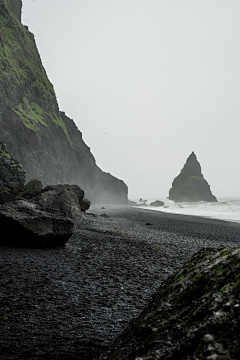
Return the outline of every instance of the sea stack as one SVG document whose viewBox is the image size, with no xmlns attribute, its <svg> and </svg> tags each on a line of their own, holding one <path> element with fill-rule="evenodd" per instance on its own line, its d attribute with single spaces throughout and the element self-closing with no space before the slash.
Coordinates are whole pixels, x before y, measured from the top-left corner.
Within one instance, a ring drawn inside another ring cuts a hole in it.
<svg viewBox="0 0 240 360">
<path fill-rule="evenodd" d="M 216 197 L 211 193 L 210 186 L 204 178 L 201 172 L 201 167 L 198 161 L 194 152 L 193 151 L 188 158 L 183 168 L 178 176 L 173 180 L 172 187 L 169 192 L 169 199 L 178 202 L 195 202 L 202 201 L 213 202 L 217 202 Z"/>
</svg>

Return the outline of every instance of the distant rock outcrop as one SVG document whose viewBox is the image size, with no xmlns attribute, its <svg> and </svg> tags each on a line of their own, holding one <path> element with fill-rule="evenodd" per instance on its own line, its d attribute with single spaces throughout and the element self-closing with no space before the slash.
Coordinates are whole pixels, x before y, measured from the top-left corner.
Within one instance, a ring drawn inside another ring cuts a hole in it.
<svg viewBox="0 0 240 360">
<path fill-rule="evenodd" d="M 240 321 L 240 245 L 222 248 L 208 248 L 200 250 L 194 257 L 187 261 L 181 269 L 165 281 L 156 292 L 148 305 L 138 317 L 130 322 L 128 326 L 106 353 L 100 356 L 100 360 L 166 360 L 187 359 L 191 360 L 204 359 L 239 359 L 240 349 L 239 337 Z"/>
<path fill-rule="evenodd" d="M 164 202 L 160 201 L 161 200 L 157 200 L 155 201 L 151 203 L 150 202 L 150 206 L 155 207 L 159 207 L 164 206 Z"/>
<path fill-rule="evenodd" d="M 210 186 L 204 178 L 201 172 L 201 167 L 193 151 L 188 158 L 183 168 L 178 176 L 173 180 L 172 187 L 169 192 L 169 199 L 178 202 L 195 202 L 202 201 L 213 202 L 217 202 L 216 197 L 211 193 Z"/>
<path fill-rule="evenodd" d="M 76 184 L 83 188 L 90 201 L 96 203 L 112 203 L 127 204 L 127 187 L 125 183 L 108 173 L 103 172 L 97 165 L 94 157 L 82 138 L 82 134 L 78 129 L 75 123 L 64 112 L 60 113 L 54 89 L 48 78 L 37 49 L 34 37 L 27 27 L 21 24 L 21 14 L 22 0 L 0 0 L 0 31 L 1 35 L 0 58 L 0 140 L 4 142 L 7 150 L 24 168 L 26 172 L 26 181 L 33 179 L 40 180 L 44 187 L 50 184 Z"/>
</svg>

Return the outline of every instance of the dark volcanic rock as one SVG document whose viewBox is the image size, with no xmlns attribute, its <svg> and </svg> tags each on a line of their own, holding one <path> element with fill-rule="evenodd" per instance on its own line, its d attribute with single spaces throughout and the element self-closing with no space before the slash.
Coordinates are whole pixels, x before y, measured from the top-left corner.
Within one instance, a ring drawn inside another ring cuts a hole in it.
<svg viewBox="0 0 240 360">
<path fill-rule="evenodd" d="M 3 245 L 24 247 L 39 248 L 62 246 L 66 243 L 72 234 L 73 228 L 73 222 L 71 219 L 61 216 L 61 214 L 52 212 L 52 213 L 44 211 L 38 206 L 25 200 L 15 200 L 17 201 L 7 203 L 0 206 L 0 217 L 1 233 L 0 244 Z"/>
<path fill-rule="evenodd" d="M 149 304 L 139 317 L 130 322 L 128 326 L 105 355 L 101 355 L 100 359 L 115 360 L 133 360 L 137 359 L 146 360 L 170 360 L 183 359 L 187 360 L 208 359 L 239 359 L 240 349 L 239 335 L 240 331 L 240 245 L 218 248 L 207 248 L 199 251 L 194 257 L 187 261 L 180 271 L 168 278 L 154 295 Z"/>
<path fill-rule="evenodd" d="M 77 184 L 84 188 L 87 198 L 96 203 L 112 203 L 127 204 L 127 187 L 125 183 L 111 175 L 102 171 L 96 164 L 95 158 L 84 141 L 81 133 L 74 122 L 64 112 L 60 112 L 53 86 L 50 82 L 43 66 L 38 52 L 33 34 L 27 28 L 21 24 L 21 0 L 0 0 L 0 116 L 0 139 L 6 144 L 6 148 L 16 160 L 22 164 L 26 172 L 26 182 L 36 178 L 41 181 L 43 185 L 65 183 Z"/>
<path fill-rule="evenodd" d="M 39 180 L 33 179 L 31 181 L 22 188 L 19 194 L 19 196 L 23 198 L 30 199 L 37 196 L 37 195 L 43 191 L 43 187 L 42 183 Z"/>
<path fill-rule="evenodd" d="M 75 219 L 81 217 L 82 215 L 78 194 L 83 193 L 83 191 L 78 186 L 60 185 L 52 185 L 45 188 L 43 192 L 33 199 L 34 203 L 39 205 L 45 209 L 50 210 L 52 209 L 60 213 L 64 216 L 69 217 Z"/>
<path fill-rule="evenodd" d="M 19 21 L 21 22 L 22 3 L 22 0 L 8 0 L 9 4 L 9 6 L 11 10 L 18 20 Z"/>
<path fill-rule="evenodd" d="M 14 201 L 15 199 L 15 197 L 13 195 L 6 191 L 2 191 L 4 192 L 0 192 L 0 204 L 3 204 L 7 202 Z"/>
<path fill-rule="evenodd" d="M 128 205 L 131 206 L 136 206 L 134 205 L 138 203 L 134 201 L 132 201 L 128 199 Z"/>
<path fill-rule="evenodd" d="M 84 212 L 89 209 L 91 204 L 90 200 L 86 199 L 88 198 L 83 198 L 80 202 L 80 207 L 83 212 Z"/>
<path fill-rule="evenodd" d="M 169 199 L 178 202 L 196 202 L 200 201 L 215 202 L 217 201 L 216 197 L 212 195 L 209 184 L 207 182 L 204 178 L 201 172 L 201 167 L 198 161 L 193 151 L 188 158 L 183 168 L 178 176 L 173 180 L 172 187 L 169 192 Z"/>
<path fill-rule="evenodd" d="M 79 203 L 84 197 L 84 192 L 78 185 L 58 184 L 56 185 L 49 185 L 44 188 L 44 192 L 52 190 L 53 191 L 59 192 L 65 189 L 66 190 L 74 192 L 77 195 Z"/>
<path fill-rule="evenodd" d="M 164 206 L 164 202 L 157 200 L 155 201 L 151 203 L 150 202 L 150 206 L 157 207 Z"/>
<path fill-rule="evenodd" d="M 2 191 L 6 189 L 7 191 L 11 193 L 13 189 L 15 189 L 19 191 L 23 187 L 25 180 L 25 172 L 21 164 L 18 163 L 18 161 L 14 160 L 10 154 L 6 151 L 5 146 L 0 140 L 0 191 Z"/>
</svg>

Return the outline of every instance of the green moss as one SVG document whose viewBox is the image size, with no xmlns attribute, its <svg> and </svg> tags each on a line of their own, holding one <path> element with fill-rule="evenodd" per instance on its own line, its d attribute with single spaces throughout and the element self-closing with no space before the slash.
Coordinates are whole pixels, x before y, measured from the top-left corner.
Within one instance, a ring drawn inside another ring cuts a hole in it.
<svg viewBox="0 0 240 360">
<path fill-rule="evenodd" d="M 180 281 L 186 277 L 183 275 L 181 275 L 178 279 L 177 281 Z"/>
<path fill-rule="evenodd" d="M 4 150 L 0 150 L 0 157 L 3 159 L 11 159 L 11 157 L 9 153 L 8 153 Z"/>
<path fill-rule="evenodd" d="M 29 184 L 24 185 L 22 189 L 21 190 L 21 191 L 18 195 L 18 196 L 23 197 L 25 193 L 29 192 L 31 189 L 31 183 L 27 183 Z"/>
<path fill-rule="evenodd" d="M 221 295 L 225 294 L 223 293 L 226 292 L 227 290 L 231 285 L 229 284 L 225 286 L 219 293 Z"/>
<path fill-rule="evenodd" d="M 240 282 L 240 274 L 236 276 L 235 284 L 238 284 L 236 283 Z"/>
<path fill-rule="evenodd" d="M 12 110 L 19 116 L 19 120 L 22 121 L 25 126 L 33 131 L 39 131 L 39 124 L 48 126 L 49 122 L 53 122 L 63 130 L 71 146 L 73 146 L 67 129 L 64 122 L 60 117 L 56 97 L 53 86 L 49 80 L 43 66 L 34 40 L 34 36 L 26 29 L 8 9 L 7 5 L 5 0 L 0 0 L 1 9 L 0 22 L 0 29 L 4 45 L 4 49 L 0 43 L 0 107 L 6 105 L 11 106 Z M 22 98 L 18 104 L 15 103 L 15 99 L 19 99 L 19 94 Z"/>
<path fill-rule="evenodd" d="M 4 149 L 0 148 L 0 160 L 3 164 L 6 161 L 10 162 L 12 167 L 16 168 L 17 171 L 23 171 L 22 166 L 22 165 L 14 161 L 9 153 Z"/>
<path fill-rule="evenodd" d="M 199 274 L 194 278 L 192 282 L 194 283 L 192 284 L 198 284 L 199 282 L 202 278 L 203 274 L 199 273 L 201 274 Z"/>
<path fill-rule="evenodd" d="M 225 256 L 230 253 L 230 250 L 226 250 L 224 249 L 220 252 L 220 256 Z"/>
<path fill-rule="evenodd" d="M 37 51 L 33 35 L 22 25 L 18 21 L 13 14 L 8 12 L 2 5 L 5 15 L 6 16 L 0 15 L 0 28 L 4 44 L 4 49 L 0 45 L 0 67 L 1 83 L 8 83 L 8 88 L 4 89 L 4 85 L 1 91 L 6 101 L 8 101 L 8 90 L 9 86 L 16 91 L 16 85 L 24 86 L 27 80 L 30 82 L 31 91 L 38 91 L 40 96 L 46 99 L 56 99 L 52 84 L 51 84 L 41 63 L 41 60 Z"/>
<path fill-rule="evenodd" d="M 218 265 L 217 265 L 213 267 L 213 271 L 217 272 L 216 273 L 216 275 L 218 275 L 222 274 L 222 264 Z"/>
<path fill-rule="evenodd" d="M 237 256 L 233 255 L 229 256 L 228 255 L 227 260 L 229 260 L 231 262 L 239 262 L 239 258 Z"/>
<path fill-rule="evenodd" d="M 25 102 L 19 104 L 12 109 L 14 111 L 18 114 L 24 125 L 34 131 L 40 130 L 39 129 L 37 125 L 39 123 L 44 124 L 42 125 L 47 126 L 46 122 L 44 120 L 44 111 L 38 104 L 34 103 L 29 104 L 28 99 L 24 97 L 23 101 Z"/>
</svg>

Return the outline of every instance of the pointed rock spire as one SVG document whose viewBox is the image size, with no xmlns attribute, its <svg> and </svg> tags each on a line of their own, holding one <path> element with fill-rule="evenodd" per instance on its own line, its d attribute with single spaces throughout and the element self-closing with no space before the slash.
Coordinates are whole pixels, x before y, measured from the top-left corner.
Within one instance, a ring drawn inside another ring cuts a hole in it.
<svg viewBox="0 0 240 360">
<path fill-rule="evenodd" d="M 210 186 L 204 178 L 201 171 L 201 167 L 194 152 L 192 152 L 188 158 L 183 168 L 178 176 L 173 180 L 172 187 L 169 192 L 169 199 L 178 202 L 196 202 L 201 201 L 216 202 L 217 200 L 215 196 L 211 193 Z"/>
</svg>

